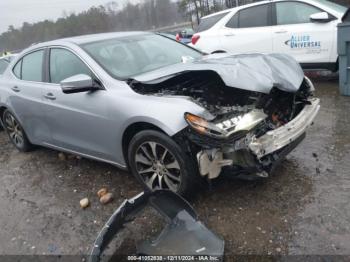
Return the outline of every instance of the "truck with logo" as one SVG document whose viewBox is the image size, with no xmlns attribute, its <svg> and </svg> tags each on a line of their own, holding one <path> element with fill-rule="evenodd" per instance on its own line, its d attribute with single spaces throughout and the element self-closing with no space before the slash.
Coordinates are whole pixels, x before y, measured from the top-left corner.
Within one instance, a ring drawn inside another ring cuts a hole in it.
<svg viewBox="0 0 350 262">
<path fill-rule="evenodd" d="M 305 69 L 328 69 L 336 72 L 338 68 L 337 39 L 337 26 L 348 9 L 347 7 L 325 0 L 272 0 L 270 1 L 263 1 L 222 11 L 202 18 L 190 45 L 206 53 L 220 53 L 225 52 L 234 54 L 247 53 L 284 53 L 289 55 L 296 59 Z"/>
</svg>

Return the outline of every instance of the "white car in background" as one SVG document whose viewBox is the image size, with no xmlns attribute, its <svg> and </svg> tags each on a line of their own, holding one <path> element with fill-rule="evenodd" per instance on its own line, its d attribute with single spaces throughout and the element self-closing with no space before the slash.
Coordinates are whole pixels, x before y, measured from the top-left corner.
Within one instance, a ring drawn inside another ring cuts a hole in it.
<svg viewBox="0 0 350 262">
<path fill-rule="evenodd" d="M 14 59 L 16 55 L 8 55 L 0 57 L 0 78 L 4 72 L 5 71 L 12 60 L 13 59 Z M 0 131 L 4 130 L 3 129 L 1 122 L 0 120 Z"/>
<path fill-rule="evenodd" d="M 17 55 L 8 55 L 0 57 L 0 76 L 2 75 L 7 68 L 10 63 L 15 57 Z"/>
<path fill-rule="evenodd" d="M 292 56 L 306 69 L 329 69 L 336 72 L 338 66 L 337 41 L 337 25 L 347 11 L 346 7 L 331 2 L 326 0 L 272 0 L 246 5 L 216 13 L 202 18 L 200 23 L 197 29 L 197 33 L 193 36 L 191 46 L 207 53 L 215 53 L 226 52 L 235 54 L 246 53 L 284 53 Z"/>
</svg>

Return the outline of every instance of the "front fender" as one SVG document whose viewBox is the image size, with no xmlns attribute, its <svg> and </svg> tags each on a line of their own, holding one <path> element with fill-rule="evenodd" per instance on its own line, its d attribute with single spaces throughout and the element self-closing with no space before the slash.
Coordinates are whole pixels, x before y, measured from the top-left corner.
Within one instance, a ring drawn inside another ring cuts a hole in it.
<svg viewBox="0 0 350 262">
<path fill-rule="evenodd" d="M 191 101 L 188 97 L 177 97 L 155 96 L 141 96 L 145 99 L 149 101 L 143 101 L 143 106 L 142 110 L 133 111 L 135 113 L 127 119 L 123 126 L 123 130 L 124 130 L 131 125 L 137 123 L 142 122 L 151 124 L 159 128 L 164 131 L 167 135 L 172 136 L 184 129 L 188 125 L 184 118 L 184 114 L 187 112 L 203 117 L 210 120 L 212 116 L 207 110 Z"/>
</svg>

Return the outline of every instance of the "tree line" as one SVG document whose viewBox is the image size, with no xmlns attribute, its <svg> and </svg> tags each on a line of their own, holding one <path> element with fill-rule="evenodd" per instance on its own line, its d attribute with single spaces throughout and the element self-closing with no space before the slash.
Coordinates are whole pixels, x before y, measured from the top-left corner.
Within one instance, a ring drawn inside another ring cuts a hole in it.
<svg viewBox="0 0 350 262">
<path fill-rule="evenodd" d="M 61 38 L 80 35 L 106 32 L 136 30 L 149 30 L 155 28 L 171 25 L 177 23 L 183 22 L 184 18 L 179 12 L 177 3 L 170 0 L 146 0 L 137 4 L 128 3 L 124 6 L 119 6 L 117 2 L 111 2 L 102 6 L 92 7 L 86 11 L 77 14 L 73 13 L 68 14 L 64 12 L 63 16 L 55 21 L 47 20 L 31 24 L 25 21 L 19 29 L 13 26 L 9 26 L 8 30 L 0 35 L 0 51 L 13 51 L 25 48 L 35 43 Z"/>
<path fill-rule="evenodd" d="M 178 4 L 180 12 L 183 14 L 195 24 L 197 24 L 200 22 L 200 18 L 203 16 L 229 8 L 235 7 L 241 5 L 247 4 L 255 2 L 262 1 L 263 0 L 179 0 Z"/>
<path fill-rule="evenodd" d="M 0 35 L 0 51 L 11 51 L 20 50 L 31 45 L 31 44 L 66 37 L 88 34 L 106 32 L 136 30 L 149 30 L 184 22 L 192 22 L 193 26 L 199 23 L 201 17 L 218 11 L 244 4 L 260 1 L 261 0 L 177 0 L 177 2 L 170 0 L 145 0 L 140 3 L 134 4 L 129 3 L 124 6 L 119 6 L 118 2 L 113 1 L 103 6 L 92 7 L 88 10 L 78 14 L 72 13 L 68 14 L 64 12 L 63 16 L 55 21 L 47 20 L 31 24 L 25 21 L 19 29 L 9 25 L 8 30 Z M 347 0 L 333 0 L 343 4 L 349 4 Z"/>
</svg>

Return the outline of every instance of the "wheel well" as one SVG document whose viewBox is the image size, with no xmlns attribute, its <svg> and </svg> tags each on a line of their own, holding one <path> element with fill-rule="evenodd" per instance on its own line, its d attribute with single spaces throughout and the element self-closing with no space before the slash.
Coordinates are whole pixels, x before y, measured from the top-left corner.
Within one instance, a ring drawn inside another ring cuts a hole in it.
<svg viewBox="0 0 350 262">
<path fill-rule="evenodd" d="M 127 158 L 128 152 L 128 147 L 133 137 L 138 133 L 142 131 L 149 130 L 153 130 L 161 132 L 165 134 L 165 133 L 163 130 L 156 126 L 152 124 L 143 122 L 139 122 L 137 123 L 131 124 L 124 132 L 122 140 L 122 146 L 124 158 L 127 163 L 128 161 L 128 156 Z"/>
<path fill-rule="evenodd" d="M 2 119 L 4 113 L 7 108 L 5 107 L 0 107 L 0 121 L 1 123 Z"/>
<path fill-rule="evenodd" d="M 338 72 L 339 70 L 339 57 L 338 57 L 333 69 L 332 72 Z"/>
</svg>

